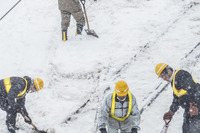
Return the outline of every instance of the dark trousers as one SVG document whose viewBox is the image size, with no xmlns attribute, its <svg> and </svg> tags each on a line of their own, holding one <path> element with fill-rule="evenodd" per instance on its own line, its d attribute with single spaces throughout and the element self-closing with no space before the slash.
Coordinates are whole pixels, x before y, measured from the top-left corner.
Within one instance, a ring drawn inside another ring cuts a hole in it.
<svg viewBox="0 0 200 133">
<path fill-rule="evenodd" d="M 15 133 L 15 131 L 16 117 L 17 111 L 8 106 L 8 104 L 7 100 L 6 100 L 2 98 L 0 98 L 0 107 L 2 110 L 7 112 L 6 121 L 6 123 L 9 133 Z"/>
<path fill-rule="evenodd" d="M 190 117 L 189 115 L 185 117 L 184 116 L 184 120 L 182 128 L 183 132 L 184 133 L 200 133 L 200 116 Z"/>
<path fill-rule="evenodd" d="M 6 111 L 8 106 L 8 104 L 7 100 L 0 95 L 0 108 L 4 111 Z"/>
</svg>

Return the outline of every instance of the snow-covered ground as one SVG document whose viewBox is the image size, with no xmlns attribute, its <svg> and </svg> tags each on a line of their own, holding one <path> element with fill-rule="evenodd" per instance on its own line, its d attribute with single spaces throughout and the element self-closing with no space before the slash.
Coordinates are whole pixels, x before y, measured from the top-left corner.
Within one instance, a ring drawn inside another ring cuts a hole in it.
<svg viewBox="0 0 200 133">
<path fill-rule="evenodd" d="M 44 89 L 35 94 L 27 94 L 26 107 L 33 122 L 39 129 L 54 129 L 56 133 L 90 133 L 94 132 L 96 124 L 95 117 L 97 111 L 105 95 L 112 93 L 116 81 L 123 79 L 127 82 L 131 91 L 136 97 L 139 108 L 141 109 L 153 94 L 156 88 L 160 83 L 167 84 L 156 77 L 154 70 L 156 64 L 162 62 L 167 63 L 177 69 L 185 69 L 192 73 L 194 78 L 200 82 L 200 64 L 198 60 L 200 49 L 198 46 L 187 58 L 183 58 L 200 42 L 200 4 L 191 5 L 196 0 L 153 0 L 149 1 L 143 0 L 97 0 L 97 2 L 90 0 L 86 1 L 86 7 L 91 28 L 99 35 L 98 39 L 87 35 L 84 31 L 82 36 L 75 36 L 75 21 L 72 17 L 68 35 L 69 40 L 66 42 L 61 42 L 60 15 L 57 1 L 47 0 L 23 0 L 5 17 L 0 22 L 0 58 L 1 62 L 0 69 L 0 75 L 1 79 L 11 76 L 22 76 L 27 75 L 34 78 L 39 77 L 43 79 L 45 83 Z M 172 90 L 169 85 L 155 101 L 155 102 L 142 113 L 141 128 L 140 133 L 151 133 L 160 132 L 164 124 L 162 117 L 164 113 L 168 110 L 172 100 Z M 173 121 L 170 123 L 169 132 L 176 133 L 181 133 L 182 119 L 183 110 L 180 109 L 174 117 Z M 18 0 L 7 0 L 7 2 L 0 0 L 0 17 L 8 11 Z M 31 126 L 24 123 L 20 114 L 17 118 L 17 124 L 23 128 L 17 133 L 22 133 L 31 132 Z M 90 101 L 77 115 L 73 115 L 67 125 L 62 122 L 88 100 Z M 6 132 L 5 118 L 6 114 L 0 110 L 0 132 Z M 104 90 L 108 87 L 112 88 L 104 94 Z"/>
</svg>

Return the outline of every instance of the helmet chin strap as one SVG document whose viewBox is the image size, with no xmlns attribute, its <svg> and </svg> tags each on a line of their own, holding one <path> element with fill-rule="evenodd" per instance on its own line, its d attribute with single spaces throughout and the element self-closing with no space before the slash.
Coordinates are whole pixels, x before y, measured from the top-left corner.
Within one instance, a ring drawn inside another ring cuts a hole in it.
<svg viewBox="0 0 200 133">
<path fill-rule="evenodd" d="M 171 82 L 173 78 L 174 72 L 174 70 L 170 76 L 168 73 L 169 79 L 170 83 Z"/>
<path fill-rule="evenodd" d="M 126 97 L 126 96 L 122 99 L 120 99 L 117 95 L 117 99 L 120 101 L 125 101 Z"/>
</svg>

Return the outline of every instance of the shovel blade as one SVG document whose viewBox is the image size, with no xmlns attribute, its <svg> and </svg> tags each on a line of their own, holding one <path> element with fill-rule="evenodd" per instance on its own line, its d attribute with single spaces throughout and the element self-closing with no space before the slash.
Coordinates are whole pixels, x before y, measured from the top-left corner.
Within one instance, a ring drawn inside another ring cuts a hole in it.
<svg viewBox="0 0 200 133">
<path fill-rule="evenodd" d="M 39 131 L 39 133 L 48 133 L 45 131 Z"/>
<path fill-rule="evenodd" d="M 95 31 L 91 29 L 89 30 L 90 29 L 85 29 L 86 33 L 89 35 L 95 36 L 95 37 L 99 38 L 99 37 L 95 32 Z"/>
<path fill-rule="evenodd" d="M 49 133 L 47 131 L 39 130 L 35 130 L 34 133 Z"/>
</svg>

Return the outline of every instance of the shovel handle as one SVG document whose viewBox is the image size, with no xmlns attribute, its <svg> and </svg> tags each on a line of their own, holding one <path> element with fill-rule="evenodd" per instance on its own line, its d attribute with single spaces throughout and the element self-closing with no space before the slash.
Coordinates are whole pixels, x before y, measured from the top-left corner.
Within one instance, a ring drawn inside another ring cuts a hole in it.
<svg viewBox="0 0 200 133">
<path fill-rule="evenodd" d="M 85 4 L 85 0 L 84 1 L 80 0 L 80 1 L 84 6 Z"/>
<path fill-rule="evenodd" d="M 38 130 L 38 129 L 32 122 L 31 124 L 34 128 L 34 130 L 38 133 L 47 133 L 47 131 Z M 24 114 L 21 115 L 25 118 L 23 119 L 27 119 L 25 120 L 30 121 L 30 119 Z"/>
<path fill-rule="evenodd" d="M 39 131 L 37 127 L 32 123 L 31 124 L 37 132 L 38 131 Z M 25 115 L 23 115 L 24 119 L 27 119 L 25 120 L 30 121 L 30 119 Z"/>
<path fill-rule="evenodd" d="M 171 121 L 172 120 L 165 120 L 165 125 L 168 126 Z"/>
<path fill-rule="evenodd" d="M 31 121 L 30 120 L 25 114 L 24 117 L 27 121 Z M 32 123 L 30 124 L 37 130 L 38 130 L 36 126 Z"/>
<path fill-rule="evenodd" d="M 83 7 L 86 20 L 87 24 L 88 30 L 90 30 L 88 16 L 87 18 L 87 14 L 85 6 L 85 1 L 84 3 L 81 1 Z"/>
</svg>

